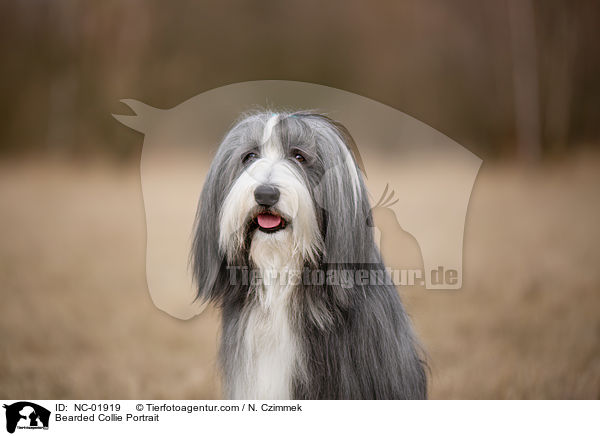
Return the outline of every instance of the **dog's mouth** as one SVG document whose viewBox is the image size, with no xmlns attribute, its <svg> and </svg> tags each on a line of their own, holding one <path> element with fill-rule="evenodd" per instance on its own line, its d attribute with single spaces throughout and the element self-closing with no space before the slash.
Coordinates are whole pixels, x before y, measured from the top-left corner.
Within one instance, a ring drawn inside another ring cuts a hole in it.
<svg viewBox="0 0 600 436">
<path fill-rule="evenodd" d="M 281 230 L 285 228 L 287 224 L 285 220 L 282 216 L 277 213 L 273 211 L 266 211 L 258 214 L 254 219 L 255 224 L 260 231 L 267 233 L 273 233 L 277 231 Z"/>
</svg>

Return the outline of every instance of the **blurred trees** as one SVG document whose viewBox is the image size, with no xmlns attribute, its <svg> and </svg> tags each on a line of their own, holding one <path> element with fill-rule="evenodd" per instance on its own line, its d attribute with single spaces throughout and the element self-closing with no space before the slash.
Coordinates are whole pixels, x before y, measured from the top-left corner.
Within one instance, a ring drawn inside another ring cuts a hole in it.
<svg viewBox="0 0 600 436">
<path fill-rule="evenodd" d="M 313 0 L 299 2 L 263 1 L 194 1 L 164 2 L 149 0 L 86 2 L 74 0 L 0 2 L 1 61 L 0 154 L 23 153 L 84 156 L 98 152 L 120 157 L 135 156 L 141 142 L 138 136 L 113 121 L 111 112 L 125 112 L 118 99 L 136 98 L 158 107 L 171 107 L 203 91 L 239 81 L 267 79 L 303 80 L 344 89 L 381 101 L 418 118 L 483 156 L 521 157 L 564 152 L 578 144 L 598 142 L 600 134 L 600 55 L 600 3 L 592 0 L 532 0 L 382 1 L 369 3 L 357 0 L 321 2 Z"/>
</svg>

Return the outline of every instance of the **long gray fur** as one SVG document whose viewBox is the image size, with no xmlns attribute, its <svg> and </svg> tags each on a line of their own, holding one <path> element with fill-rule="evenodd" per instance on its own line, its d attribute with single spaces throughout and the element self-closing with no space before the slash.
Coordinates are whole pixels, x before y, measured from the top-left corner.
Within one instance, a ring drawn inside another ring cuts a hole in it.
<svg viewBox="0 0 600 436">
<path fill-rule="evenodd" d="M 295 287 L 291 300 L 290 321 L 301 339 L 304 367 L 297 368 L 293 381 L 293 396 L 298 399 L 425 399 L 427 395 L 426 367 L 421 350 L 396 289 L 389 281 L 379 284 L 355 285 L 349 289 L 335 284 L 320 284 L 302 283 Z M 352 176 L 346 167 L 341 146 L 351 150 L 356 162 L 356 147 L 348 131 L 338 123 L 325 116 L 309 112 L 284 113 L 274 132 L 284 147 L 301 147 L 303 152 L 311 155 L 310 164 L 302 168 L 302 176 L 311 193 L 324 246 L 316 265 L 306 261 L 305 267 L 308 271 L 339 269 L 354 270 L 366 267 L 384 272 L 385 267 L 373 238 L 369 200 L 364 182 L 360 176 L 360 201 L 356 202 L 352 190 Z M 241 156 L 258 146 L 266 120 L 273 114 L 261 112 L 244 116 L 225 136 L 215 156 L 204 185 L 198 207 L 196 226 L 191 256 L 195 280 L 198 287 L 198 298 L 216 303 L 222 308 L 222 332 L 220 358 L 226 386 L 228 377 L 234 373 L 239 359 L 239 342 L 245 328 L 245 314 L 256 302 L 248 286 L 239 281 L 233 285 L 231 281 L 231 267 L 253 268 L 248 253 L 252 235 L 248 235 L 246 246 L 229 262 L 218 246 L 220 207 L 234 182 L 244 170 Z"/>
</svg>

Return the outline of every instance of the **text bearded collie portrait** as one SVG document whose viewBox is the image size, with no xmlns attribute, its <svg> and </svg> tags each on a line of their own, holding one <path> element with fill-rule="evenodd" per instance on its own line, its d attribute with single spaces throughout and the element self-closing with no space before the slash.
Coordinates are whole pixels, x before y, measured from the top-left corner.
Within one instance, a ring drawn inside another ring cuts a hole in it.
<svg viewBox="0 0 600 436">
<path fill-rule="evenodd" d="M 427 395 L 426 366 L 422 350 L 394 285 L 385 278 L 387 272 L 374 238 L 370 203 L 359 165 L 354 142 L 346 128 L 326 116 L 311 112 L 277 113 L 261 112 L 244 116 L 224 137 L 207 176 L 199 201 L 191 258 L 199 299 L 216 303 L 222 310 L 220 357 L 225 396 L 230 399 L 425 399 Z M 350 273 L 364 269 L 378 273 L 383 280 L 352 283 L 349 287 L 338 280 L 330 280 L 331 272 Z M 328 280 L 302 280 L 318 276 L 321 272 Z M 252 280 L 241 276 L 252 271 Z"/>
</svg>

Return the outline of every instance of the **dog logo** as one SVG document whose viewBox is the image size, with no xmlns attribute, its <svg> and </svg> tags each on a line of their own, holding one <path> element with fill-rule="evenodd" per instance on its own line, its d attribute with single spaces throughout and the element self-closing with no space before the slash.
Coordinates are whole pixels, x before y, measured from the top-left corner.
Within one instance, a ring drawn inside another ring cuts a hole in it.
<svg viewBox="0 0 600 436">
<path fill-rule="evenodd" d="M 45 408 L 35 403 L 25 401 L 21 401 L 8 405 L 4 405 L 6 417 L 6 430 L 10 433 L 14 433 L 16 429 L 48 429 L 51 412 Z"/>
</svg>

